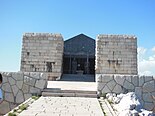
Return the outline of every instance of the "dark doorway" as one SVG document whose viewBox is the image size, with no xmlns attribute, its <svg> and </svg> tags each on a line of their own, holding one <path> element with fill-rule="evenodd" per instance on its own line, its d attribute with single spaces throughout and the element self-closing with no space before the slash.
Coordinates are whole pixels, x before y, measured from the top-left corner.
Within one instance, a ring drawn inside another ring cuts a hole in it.
<svg viewBox="0 0 155 116">
<path fill-rule="evenodd" d="M 67 80 L 73 77 L 75 79 L 72 79 L 78 81 L 76 80 L 90 81 L 95 80 L 95 40 L 83 34 L 80 34 L 76 36 L 65 41 L 64 44 L 64 48 L 63 65 L 63 75 L 65 75 L 66 76 L 62 76 L 66 78 L 67 78 Z M 69 74 L 67 76 L 64 74 Z"/>
<path fill-rule="evenodd" d="M 68 57 L 64 55 L 63 68 L 63 73 L 66 74 L 90 74 L 94 75 L 95 73 L 95 58 L 86 58 L 78 57 L 80 58 L 72 57 L 73 56 Z"/>
</svg>

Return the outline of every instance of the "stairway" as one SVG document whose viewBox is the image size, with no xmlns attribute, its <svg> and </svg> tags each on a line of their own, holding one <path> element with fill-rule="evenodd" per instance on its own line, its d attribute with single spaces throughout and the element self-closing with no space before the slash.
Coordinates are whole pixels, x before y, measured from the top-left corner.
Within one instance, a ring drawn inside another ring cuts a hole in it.
<svg viewBox="0 0 155 116">
<path fill-rule="evenodd" d="M 42 91 L 42 96 L 46 96 L 61 97 L 84 97 L 97 98 L 97 91 L 89 91 L 75 90 L 61 90 L 55 89 L 47 88 Z"/>
</svg>

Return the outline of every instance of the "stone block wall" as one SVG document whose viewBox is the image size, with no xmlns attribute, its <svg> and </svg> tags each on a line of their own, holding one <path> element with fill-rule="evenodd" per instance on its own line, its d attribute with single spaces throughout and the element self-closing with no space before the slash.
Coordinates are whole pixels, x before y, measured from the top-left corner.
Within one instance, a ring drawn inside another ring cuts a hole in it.
<svg viewBox="0 0 155 116">
<path fill-rule="evenodd" d="M 47 74 L 43 73 L 35 72 L 28 73 L 30 72 L 1 72 L 3 79 L 3 81 L 0 87 L 2 91 L 3 97 L 2 101 L 0 103 L 0 115 L 2 115 L 6 113 L 20 104 L 29 98 L 33 95 L 41 95 L 41 91 L 45 88 L 47 87 Z"/>
<path fill-rule="evenodd" d="M 140 76 L 140 77 L 136 75 L 122 75 L 114 74 L 116 75 L 110 74 L 96 74 L 96 76 L 97 88 L 100 95 L 104 93 L 114 93 L 118 94 L 120 93 L 135 92 L 138 97 L 139 97 L 140 101 L 145 109 L 155 111 L 155 77 L 151 76 Z"/>
<path fill-rule="evenodd" d="M 130 74 L 137 75 L 137 39 L 135 36 L 123 35 L 98 35 L 97 39 L 96 40 L 96 73 L 99 74 Z"/>
<path fill-rule="evenodd" d="M 43 33 L 27 33 L 23 35 L 23 41 L 21 59 L 21 66 L 20 70 L 26 72 L 48 72 L 48 74 L 49 80 L 53 80 L 53 78 L 56 78 L 61 76 L 62 72 L 62 68 L 64 43 L 61 34 Z"/>
</svg>

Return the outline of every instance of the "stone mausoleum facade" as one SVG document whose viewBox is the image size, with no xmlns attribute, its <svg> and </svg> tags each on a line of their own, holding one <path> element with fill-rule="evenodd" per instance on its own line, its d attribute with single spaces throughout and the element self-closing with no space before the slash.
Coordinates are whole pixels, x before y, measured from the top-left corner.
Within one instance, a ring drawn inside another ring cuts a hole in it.
<svg viewBox="0 0 155 116">
<path fill-rule="evenodd" d="M 3 80 L 2 84 L 0 84 L 1 90 L 2 88 L 3 99 L 0 104 L 0 115 L 3 115 L 23 102 L 29 98 L 34 95 L 42 95 L 42 91 L 47 87 L 48 80 L 57 80 L 61 79 L 63 74 L 76 75 L 77 78 L 82 75 L 94 75 L 95 80 L 97 85 L 97 90 L 98 96 L 111 92 L 117 94 L 122 93 L 126 93 L 132 91 L 137 95 L 143 105 L 144 109 L 155 111 L 155 77 L 151 76 L 139 76 L 137 69 L 137 37 L 130 35 L 103 35 L 101 34 L 97 36 L 96 40 L 83 34 L 80 34 L 64 41 L 64 39 L 61 34 L 43 33 L 25 33 L 23 36 L 22 50 L 21 59 L 21 66 L 19 72 L 0 72 L 2 74 Z"/>
<path fill-rule="evenodd" d="M 83 34 L 78 35 L 65 41 L 64 42 L 63 38 L 61 34 L 41 33 L 27 33 L 23 35 L 22 55 L 21 60 L 21 71 L 28 72 L 41 72 L 48 73 L 50 80 L 60 79 L 62 74 L 96 74 L 110 74 L 128 74 L 137 75 L 137 39 L 135 36 L 121 35 L 98 35 L 95 43 L 95 40 Z"/>
</svg>

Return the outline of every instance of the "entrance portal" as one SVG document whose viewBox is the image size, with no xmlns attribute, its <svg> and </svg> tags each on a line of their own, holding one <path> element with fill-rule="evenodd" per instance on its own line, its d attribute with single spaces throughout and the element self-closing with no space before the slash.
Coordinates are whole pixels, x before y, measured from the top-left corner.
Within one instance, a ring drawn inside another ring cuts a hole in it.
<svg viewBox="0 0 155 116">
<path fill-rule="evenodd" d="M 67 57 L 69 56 L 64 56 L 63 71 L 64 74 L 95 74 L 95 58 L 91 57 L 86 58 L 84 57 L 79 57 L 71 56 Z"/>
<path fill-rule="evenodd" d="M 81 34 L 65 41 L 64 44 L 64 48 L 63 65 L 63 73 L 66 74 L 70 74 L 91 75 L 95 75 L 95 40 L 83 34 Z"/>
</svg>

